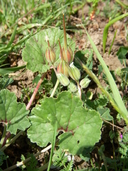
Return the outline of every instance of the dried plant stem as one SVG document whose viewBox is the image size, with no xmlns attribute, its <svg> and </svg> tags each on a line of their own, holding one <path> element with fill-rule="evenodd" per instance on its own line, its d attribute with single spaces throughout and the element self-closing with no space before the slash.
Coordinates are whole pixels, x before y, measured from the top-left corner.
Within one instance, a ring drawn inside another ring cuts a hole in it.
<svg viewBox="0 0 128 171">
<path fill-rule="evenodd" d="M 28 158 L 23 161 L 19 162 L 19 163 L 12 166 L 2 171 L 10 171 L 25 164 L 26 163 L 31 160 L 31 157 Z M 52 145 L 50 145 L 48 146 L 42 150 L 42 151 L 35 154 L 34 157 L 36 157 L 45 152 L 49 150 L 50 148 L 51 150 Z"/>
<path fill-rule="evenodd" d="M 46 75 L 46 73 L 44 73 L 38 83 L 33 93 L 29 102 L 26 107 L 26 109 L 27 111 L 30 107 L 33 101 L 34 100 L 40 86 L 43 81 L 43 80 Z"/>
<path fill-rule="evenodd" d="M 120 127 L 115 125 L 112 123 L 106 120 L 101 117 L 103 121 L 107 123 L 108 124 L 109 124 L 113 127 L 115 127 L 120 130 L 122 130 L 124 129 Z"/>
</svg>

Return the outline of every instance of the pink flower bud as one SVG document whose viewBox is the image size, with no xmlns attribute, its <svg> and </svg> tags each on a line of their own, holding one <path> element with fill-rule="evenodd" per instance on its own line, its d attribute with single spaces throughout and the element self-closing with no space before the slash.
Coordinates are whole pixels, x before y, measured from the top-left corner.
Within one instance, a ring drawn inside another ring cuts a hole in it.
<svg viewBox="0 0 128 171">
<path fill-rule="evenodd" d="M 49 46 L 46 50 L 45 55 L 46 59 L 48 62 L 53 64 L 55 61 L 56 57 L 54 52 Z"/>
<path fill-rule="evenodd" d="M 68 49 L 62 48 L 63 59 L 69 64 L 73 61 L 73 52 L 72 52 L 71 48 L 66 48 Z"/>
<path fill-rule="evenodd" d="M 61 60 L 57 67 L 57 72 L 60 73 L 61 73 L 68 77 L 69 73 L 68 74 L 69 70 L 69 67 L 65 61 L 63 60 Z"/>
</svg>

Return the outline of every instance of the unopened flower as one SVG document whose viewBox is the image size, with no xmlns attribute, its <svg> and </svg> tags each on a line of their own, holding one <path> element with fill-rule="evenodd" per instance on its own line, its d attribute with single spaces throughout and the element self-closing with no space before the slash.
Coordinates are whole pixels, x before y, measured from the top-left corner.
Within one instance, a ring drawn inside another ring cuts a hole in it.
<svg viewBox="0 0 128 171">
<path fill-rule="evenodd" d="M 57 67 L 57 72 L 60 73 L 61 73 L 68 77 L 69 73 L 69 67 L 65 61 L 63 60 L 61 60 Z"/>
<path fill-rule="evenodd" d="M 70 65 L 69 74 L 72 79 L 76 81 L 78 81 L 80 79 L 81 75 L 79 70 L 75 65 L 74 67 L 73 61 Z"/>
<path fill-rule="evenodd" d="M 86 78 L 85 78 L 81 80 L 80 83 L 81 88 L 84 89 L 82 88 L 87 88 L 90 82 L 90 79 Z"/>
<path fill-rule="evenodd" d="M 73 61 L 73 52 L 72 52 L 71 48 L 66 48 L 68 49 L 62 48 L 63 59 L 69 64 Z"/>
<path fill-rule="evenodd" d="M 45 55 L 46 59 L 48 62 L 53 64 L 55 62 L 56 58 L 55 52 L 49 47 L 46 49 Z"/>
<path fill-rule="evenodd" d="M 56 75 L 60 83 L 64 86 L 68 86 L 70 82 L 68 78 L 63 74 L 61 73 L 57 73 L 57 75 Z"/>
</svg>

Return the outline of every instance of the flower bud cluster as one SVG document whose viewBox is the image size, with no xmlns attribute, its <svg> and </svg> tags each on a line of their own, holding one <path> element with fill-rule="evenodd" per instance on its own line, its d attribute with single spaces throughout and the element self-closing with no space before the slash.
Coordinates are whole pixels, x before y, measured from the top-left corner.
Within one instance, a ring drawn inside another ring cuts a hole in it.
<svg viewBox="0 0 128 171">
<path fill-rule="evenodd" d="M 88 87 L 88 86 L 90 82 L 91 81 L 87 78 L 82 79 L 80 82 L 79 81 L 81 77 L 80 70 L 74 65 L 72 61 L 73 61 L 73 53 L 71 49 L 71 48 L 64 49 L 66 48 L 63 47 L 62 49 L 59 41 L 60 51 L 60 56 L 61 58 L 59 63 L 57 67 L 56 74 L 57 77 L 60 82 L 63 86 L 65 86 L 69 85 L 70 82 L 68 78 L 70 76 L 75 82 L 79 83 L 80 87 L 81 87 L 81 89 Z M 50 48 L 49 40 L 48 43 L 48 48 L 46 50 L 45 55 L 46 59 L 48 62 L 49 63 L 54 64 L 55 60 L 56 62 L 56 57 L 55 53 L 51 47 Z"/>
</svg>

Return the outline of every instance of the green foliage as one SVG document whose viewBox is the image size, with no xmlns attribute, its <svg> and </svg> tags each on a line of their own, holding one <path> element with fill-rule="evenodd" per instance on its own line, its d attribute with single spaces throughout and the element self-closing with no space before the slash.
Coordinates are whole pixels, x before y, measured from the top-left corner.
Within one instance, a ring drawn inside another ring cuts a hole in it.
<svg viewBox="0 0 128 171">
<path fill-rule="evenodd" d="M 24 171 L 24 170 L 29 171 L 38 171 L 37 165 L 38 163 L 34 155 L 33 154 L 29 154 L 28 153 L 27 158 L 31 157 L 31 159 L 27 164 L 23 164 L 21 167 L 21 170 Z M 25 159 L 25 157 L 22 153 L 21 157 L 21 161 L 24 161 Z M 19 164 L 19 162 L 16 163 Z"/>
<path fill-rule="evenodd" d="M 92 6 L 95 7 L 98 5 L 99 0 L 87 0 L 87 2 L 92 3 Z"/>
<path fill-rule="evenodd" d="M 3 162 L 3 161 L 7 159 L 7 156 L 3 153 L 5 152 L 0 151 L 0 166 L 2 166 Z M 1 170 L 0 169 L 0 171 L 1 171 Z"/>
<path fill-rule="evenodd" d="M 126 67 L 126 55 L 128 51 L 128 47 L 121 46 L 118 51 L 117 54 L 119 61 L 120 59 L 121 64 L 124 64 Z"/>
<path fill-rule="evenodd" d="M 128 156 L 128 133 L 126 132 L 127 133 L 123 134 L 122 142 L 121 140 L 119 144 L 120 144 L 119 152 L 121 153 L 121 155 L 122 158 L 127 158 Z"/>
<path fill-rule="evenodd" d="M 60 26 L 61 22 L 61 13 L 69 14 L 74 13 L 73 4 L 79 4 L 83 5 L 82 1 L 71 0 L 69 1 L 50 1 L 46 2 L 30 0 L 26 1 L 11 1 L 11 6 L 8 0 L 5 3 L 1 0 L 2 12 L 0 11 L 0 24 L 6 24 L 10 31 L 7 31 L 7 34 L 2 33 L 2 38 L 0 41 L 0 64 L 2 68 L 0 68 L 0 121 L 5 126 L 1 140 L 1 145 L 5 144 L 0 151 L 0 166 L 6 158 L 3 152 L 5 147 L 8 146 L 17 135 L 18 130 L 25 131 L 28 127 L 27 134 L 31 141 L 41 147 L 46 147 L 50 142 L 52 145 L 49 163 L 47 170 L 50 170 L 51 162 L 62 171 L 69 171 L 73 169 L 73 155 L 79 155 L 84 161 L 89 161 L 91 157 L 90 153 L 95 145 L 101 137 L 102 119 L 110 122 L 114 120 L 109 108 L 109 100 L 115 103 L 114 108 L 121 113 L 127 124 L 127 111 L 121 98 L 116 86 L 115 81 L 101 57 L 89 35 L 87 34 L 95 52 L 102 66 L 103 70 L 99 70 L 99 75 L 104 69 L 106 76 L 105 81 L 109 82 L 112 92 L 111 94 L 96 81 L 93 71 L 93 51 L 91 50 L 78 51 L 74 56 L 74 66 L 78 68 L 77 71 L 72 70 L 70 76 L 67 80 L 68 87 L 62 87 L 58 91 L 57 86 L 58 81 L 56 75 L 56 68 L 60 60 L 60 50 L 58 40 L 59 38 L 62 48 L 64 45 L 64 40 L 63 31 L 57 28 L 52 28 L 40 31 L 39 31 L 42 26 Z M 25 67 L 26 66 L 9 68 L 5 68 L 6 64 L 3 63 L 10 52 L 15 51 L 24 46 L 25 40 L 26 42 L 25 47 L 22 52 L 23 59 L 27 64 L 27 68 L 34 72 L 40 72 L 33 82 L 37 84 L 40 80 L 41 74 L 50 70 L 47 76 L 51 74 L 50 78 L 42 80 L 42 83 L 39 89 L 39 95 L 44 98 L 38 100 L 38 104 L 30 111 L 26 110 L 26 106 L 22 103 L 18 103 L 14 94 L 5 89 L 13 80 L 7 76 L 9 74 Z M 105 157 L 104 150 L 104 146 L 98 147 L 99 156 L 104 166 L 102 166 L 97 169 L 97 164 L 91 169 L 83 169 L 86 170 L 102 170 L 102 171 L 115 168 L 115 163 L 118 162 L 121 167 L 123 164 L 123 169 L 127 169 L 128 147 L 127 143 L 128 139 L 127 132 L 120 141 L 120 146 L 119 151 L 121 155 L 121 159 L 112 159 Z M 100 95 L 95 99 L 92 100 L 93 93 L 89 90 L 83 90 L 89 86 L 90 78 L 88 80 L 88 75 L 92 78 L 103 91 L 104 95 Z M 48 46 L 46 39 L 48 38 L 52 49 L 55 51 L 56 57 L 55 64 L 51 63 L 46 60 L 45 53 Z M 114 22 L 127 16 L 127 13 L 110 20 L 104 29 L 103 42 L 104 51 L 107 39 L 108 29 Z M 22 170 L 33 171 L 37 171 L 37 161 L 34 156 L 30 155 L 31 159 L 28 164 L 23 165 Z M 117 54 L 121 62 L 126 65 L 126 61 L 127 47 L 121 47 Z M 119 71 L 119 75 L 121 78 L 125 88 L 127 87 L 127 68 L 124 68 Z M 67 34 L 67 43 L 74 53 L 75 50 L 75 43 Z M 97 6 L 99 0 L 87 0 L 87 2 L 91 3 L 94 10 Z M 117 139 L 115 132 L 111 131 L 110 135 L 111 143 L 116 137 Z M 27 23 L 22 20 L 21 11 L 27 21 Z M 86 66 L 90 72 L 85 73 L 85 67 L 81 66 Z M 15 44 L 14 41 L 17 34 L 19 38 Z M 115 15 L 117 8 L 113 13 L 110 17 L 116 16 Z M 22 26 L 16 24 L 20 21 L 19 18 L 20 17 Z M 78 64 L 77 59 L 78 57 L 80 61 L 83 65 Z M 10 134 L 10 137 L 6 137 L 8 130 Z M 61 90 L 66 90 L 68 88 L 69 92 L 65 91 L 61 93 Z M 58 148 L 58 150 L 54 152 L 54 147 Z M 26 158 L 22 155 L 22 162 Z M 69 162 L 68 156 L 72 156 Z M 35 35 L 35 27 L 37 28 L 36 33 Z M 66 82 L 62 77 L 62 81 Z M 108 92 L 107 96 L 104 92 Z M 54 94 L 56 98 L 52 98 Z M 13 138 L 13 134 L 17 134 Z M 114 38 L 111 46 L 112 47 L 114 40 Z M 32 14 L 31 18 L 29 14 Z M 119 4 L 123 7 L 124 5 Z"/>
<path fill-rule="evenodd" d="M 0 77 L 0 90 L 3 89 L 4 89 L 10 84 L 14 81 L 13 80 L 12 78 L 8 78 L 8 76 L 3 76 L 5 77 Z"/>
<path fill-rule="evenodd" d="M 67 92 L 62 92 L 58 97 L 57 99 L 51 98 L 46 98 L 42 101 L 41 105 L 37 105 L 32 111 L 32 116 L 28 117 L 31 121 L 32 126 L 29 128 L 27 132 L 28 136 L 32 142 L 36 142 L 38 145 L 43 147 L 45 146 L 50 142 L 52 142 L 53 132 L 53 128 L 56 121 L 57 121 L 57 129 L 58 133 L 61 131 L 65 132 L 59 136 L 59 147 L 63 149 L 68 149 L 71 154 L 81 154 L 85 147 L 89 147 L 94 145 L 100 138 L 100 131 L 102 124 L 102 122 L 99 115 L 96 111 L 92 110 L 87 110 L 83 108 L 81 100 L 77 97 L 73 97 L 71 93 Z"/>
<path fill-rule="evenodd" d="M 95 45 L 88 33 L 86 31 L 89 40 L 93 48 L 95 53 L 96 53 L 97 57 L 101 64 L 104 70 L 104 74 L 105 73 L 111 89 L 113 96 L 112 98 L 110 94 L 110 96 L 111 100 L 110 101 L 112 100 L 113 101 L 112 99 L 114 99 L 116 103 L 115 106 L 113 103 L 114 108 L 116 108 L 122 116 L 127 124 L 128 124 L 127 114 L 127 110 L 123 102 L 120 94 L 116 84 L 108 68 L 103 59 L 98 51 L 98 50 Z M 100 87 L 101 87 L 100 83 L 96 78 L 96 76 L 94 79 L 94 73 L 92 76 L 93 78 L 99 86 Z M 104 89 L 103 92 L 105 93 Z"/>
<path fill-rule="evenodd" d="M 103 52 L 105 53 L 106 42 L 107 40 L 108 31 L 109 27 L 115 23 L 116 22 L 128 16 L 128 13 L 124 13 L 126 14 L 123 14 L 109 21 L 109 23 L 107 23 L 104 29 L 103 34 Z"/>
<path fill-rule="evenodd" d="M 58 150 L 54 152 L 53 158 L 52 162 L 53 160 L 53 165 L 55 166 L 60 170 L 61 168 L 61 171 L 71 171 L 73 166 L 73 156 L 65 150 L 66 151 L 59 149 Z M 68 158 L 68 157 L 72 159 L 70 161 Z"/>
<path fill-rule="evenodd" d="M 58 64 L 59 60 L 60 60 L 59 57 L 60 52 L 58 44 L 58 38 L 63 48 L 64 44 L 64 40 L 63 31 L 60 30 L 56 28 L 53 29 L 48 29 L 41 31 L 37 34 L 29 39 L 26 43 L 26 45 L 22 53 L 23 59 L 23 60 L 27 62 L 27 68 L 34 72 L 38 71 L 42 73 L 46 72 L 50 68 L 52 64 L 47 62 L 45 58 L 45 53 L 48 46 L 47 42 L 47 38 L 49 39 L 50 45 L 54 50 L 56 55 L 56 61 L 54 65 Z M 73 51 L 74 51 L 75 47 L 75 43 L 68 37 L 68 45 L 71 46 Z M 31 62 L 32 61 L 34 62 Z"/>
<path fill-rule="evenodd" d="M 26 116 L 28 115 L 29 111 L 26 110 L 25 104 L 21 103 L 17 103 L 16 97 L 14 93 L 12 93 L 8 90 L 4 90 L 6 89 L 0 91 L 0 122 L 6 125 L 8 131 L 13 134 L 16 134 L 17 130 L 17 129 L 22 130 L 24 130 L 30 126 L 30 124 L 27 117 Z"/>
<path fill-rule="evenodd" d="M 37 165 L 38 163 L 36 159 L 33 155 L 34 154 L 30 154 L 26 157 L 29 158 L 27 157 L 31 157 L 31 158 L 30 162 L 27 163 L 26 168 L 27 171 L 38 171 Z"/>
</svg>

